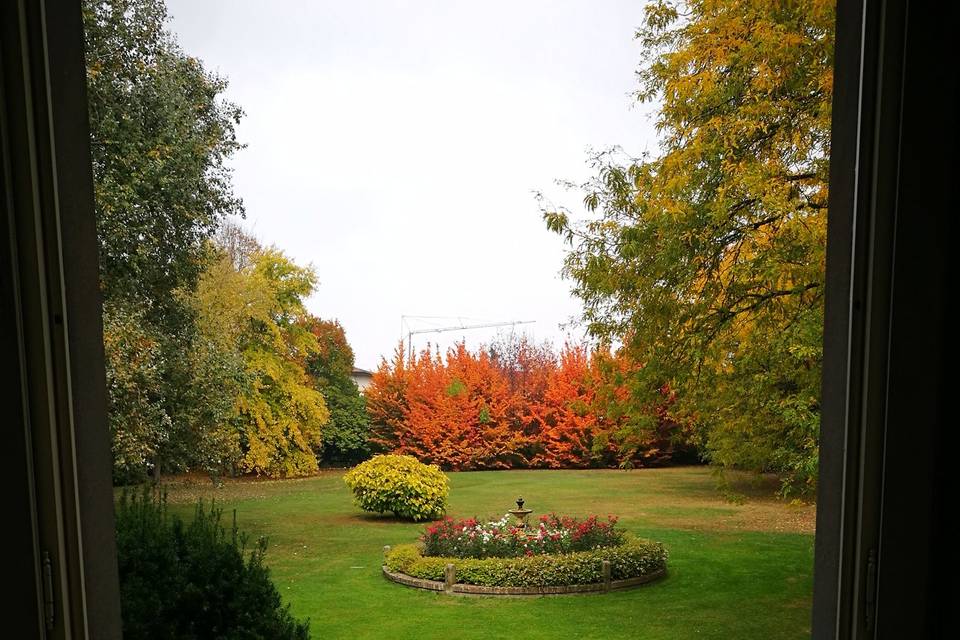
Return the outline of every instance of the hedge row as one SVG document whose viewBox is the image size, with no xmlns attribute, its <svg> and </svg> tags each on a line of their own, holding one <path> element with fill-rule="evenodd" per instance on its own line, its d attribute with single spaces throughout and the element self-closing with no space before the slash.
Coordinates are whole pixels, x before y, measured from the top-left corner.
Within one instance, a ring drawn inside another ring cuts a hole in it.
<svg viewBox="0 0 960 640">
<path fill-rule="evenodd" d="M 457 582 L 489 587 L 531 587 L 577 585 L 602 582 L 602 563 L 606 560 L 611 562 L 611 579 L 616 580 L 640 577 L 666 568 L 667 553 L 661 543 L 637 539 L 626 542 L 622 546 L 563 554 L 539 555 L 514 558 L 489 558 L 479 559 L 424 556 L 415 544 L 399 545 L 388 553 L 385 562 L 389 570 L 422 579 L 443 581 L 445 565 L 454 564 Z"/>
</svg>

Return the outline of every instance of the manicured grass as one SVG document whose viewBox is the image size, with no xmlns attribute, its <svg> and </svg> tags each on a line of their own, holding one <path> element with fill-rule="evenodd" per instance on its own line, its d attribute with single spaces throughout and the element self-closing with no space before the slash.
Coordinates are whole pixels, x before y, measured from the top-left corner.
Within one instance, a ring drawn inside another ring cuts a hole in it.
<svg viewBox="0 0 960 640">
<path fill-rule="evenodd" d="M 723 501 L 710 470 L 695 467 L 654 470 L 614 471 L 514 471 L 451 473 L 450 516 L 501 516 L 521 494 L 537 515 L 552 511 L 574 515 L 617 514 L 626 530 L 663 542 L 670 552 L 668 578 L 646 587 L 603 595 L 510 598 L 446 596 L 406 588 L 387 581 L 379 574 L 383 545 L 415 541 L 423 526 L 359 512 L 337 471 L 304 480 L 232 482 L 217 490 L 208 483 L 171 482 L 169 489 L 174 508 L 189 514 L 191 501 L 214 496 L 225 509 L 236 508 L 240 527 L 254 535 L 267 535 L 270 543 L 267 558 L 275 582 L 297 616 L 310 616 L 313 638 L 552 638 L 799 638 L 809 636 L 813 554 L 813 506 L 785 504 L 771 497 L 770 485 L 736 485 L 747 496 L 743 505 Z"/>
</svg>

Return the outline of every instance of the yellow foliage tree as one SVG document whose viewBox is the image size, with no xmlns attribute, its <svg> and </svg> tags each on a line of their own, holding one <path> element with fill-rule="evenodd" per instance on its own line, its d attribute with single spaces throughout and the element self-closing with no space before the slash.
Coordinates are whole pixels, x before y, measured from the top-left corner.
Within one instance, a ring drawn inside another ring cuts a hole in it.
<svg viewBox="0 0 960 640">
<path fill-rule="evenodd" d="M 278 477 L 304 475 L 318 470 L 317 452 L 321 444 L 321 431 L 330 416 L 322 394 L 317 391 L 304 366 L 307 357 L 319 350 L 316 337 L 305 328 L 304 321 L 308 316 L 303 301 L 313 290 L 317 279 L 311 268 L 298 266 L 276 248 L 262 248 L 246 236 L 243 243 L 223 241 L 243 232 L 229 228 L 221 237 L 220 256 L 202 276 L 195 298 L 201 329 L 209 339 L 226 348 L 234 348 L 242 356 L 244 376 L 236 403 L 236 414 L 233 422 L 240 448 L 238 464 L 241 471 Z"/>
</svg>

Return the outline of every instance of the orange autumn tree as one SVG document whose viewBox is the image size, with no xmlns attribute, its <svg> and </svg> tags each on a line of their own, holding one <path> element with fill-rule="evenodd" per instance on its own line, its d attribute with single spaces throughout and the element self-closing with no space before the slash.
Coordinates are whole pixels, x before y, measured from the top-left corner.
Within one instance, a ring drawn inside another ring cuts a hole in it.
<svg viewBox="0 0 960 640">
<path fill-rule="evenodd" d="M 678 432 L 668 413 L 672 393 L 665 396 L 662 405 L 648 407 L 649 415 L 633 416 L 627 413 L 629 390 L 623 381 L 631 366 L 617 355 L 568 344 L 558 353 L 546 345 L 535 345 L 522 338 L 508 343 L 497 343 L 473 353 L 461 342 L 442 355 L 427 349 L 405 359 L 401 345 L 390 362 L 383 360 L 365 394 L 375 444 L 383 451 L 412 455 L 423 461 L 453 470 L 541 467 L 566 468 L 637 466 L 668 461 L 674 450 L 671 439 Z M 649 430 L 637 429 L 638 424 L 651 425 Z"/>
<path fill-rule="evenodd" d="M 404 357 L 404 350 L 401 342 L 397 347 L 390 362 L 383 358 L 378 369 L 373 375 L 370 384 L 364 392 L 367 410 L 370 420 L 370 444 L 382 453 L 403 450 L 406 441 L 407 401 L 407 369 Z"/>
<path fill-rule="evenodd" d="M 593 437 L 601 429 L 601 421 L 598 417 L 595 403 L 598 380 L 594 375 L 586 349 L 582 346 L 572 346 L 567 344 L 560 353 L 559 364 L 549 372 L 543 398 L 531 407 L 532 418 L 535 429 L 536 452 L 531 461 L 531 465 L 558 468 L 590 466 Z"/>
<path fill-rule="evenodd" d="M 524 465 L 522 453 L 525 445 L 523 434 L 515 429 L 513 421 L 515 398 L 510 391 L 509 386 L 487 351 L 482 350 L 475 355 L 466 350 L 465 345 L 461 343 L 449 351 L 446 360 L 446 369 L 451 378 L 451 384 L 462 383 L 462 388 L 455 398 L 465 410 L 460 412 L 462 424 L 459 442 L 464 443 L 471 452 L 470 458 L 463 461 L 462 468 L 507 468 Z"/>
<path fill-rule="evenodd" d="M 449 379 L 439 355 L 433 356 L 426 350 L 408 361 L 404 423 L 395 453 L 413 455 L 423 462 L 438 464 L 446 468 L 461 468 L 452 444 L 463 429 L 456 412 L 461 384 L 455 384 Z"/>
<path fill-rule="evenodd" d="M 434 463 L 450 469 L 508 468 L 516 464 L 514 452 L 522 448 L 508 418 L 511 412 L 511 395 L 505 382 L 485 352 L 475 355 L 468 352 L 462 343 L 447 352 L 445 359 L 426 350 L 405 364 L 406 381 L 403 423 L 396 432 L 394 452 L 413 455 L 426 462 Z M 382 366 L 373 384 L 386 375 Z"/>
<path fill-rule="evenodd" d="M 536 454 L 539 425 L 537 418 L 537 408 L 543 402 L 551 372 L 556 368 L 557 354 L 549 343 L 535 344 L 525 336 L 502 338 L 489 346 L 487 350 L 500 374 L 505 380 L 511 394 L 510 417 L 511 427 L 524 447 L 517 454 L 525 467 Z"/>
</svg>

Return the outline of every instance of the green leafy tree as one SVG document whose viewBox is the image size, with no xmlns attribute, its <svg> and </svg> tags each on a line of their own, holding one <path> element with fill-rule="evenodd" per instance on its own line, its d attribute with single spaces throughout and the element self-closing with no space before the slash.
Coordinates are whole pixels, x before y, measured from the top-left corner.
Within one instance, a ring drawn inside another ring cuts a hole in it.
<svg viewBox="0 0 960 640">
<path fill-rule="evenodd" d="M 209 258 L 207 240 L 227 214 L 242 214 L 242 203 L 233 194 L 226 160 L 239 148 L 234 129 L 242 110 L 221 98 L 227 82 L 205 71 L 198 60 L 185 54 L 166 28 L 167 16 L 163 0 L 85 0 L 83 4 L 91 145 L 100 258 L 100 278 L 105 300 L 105 341 L 111 376 L 110 407 L 118 474 L 128 476 L 152 467 L 157 476 L 162 468 L 210 467 L 210 442 L 223 434 L 217 431 L 232 409 L 230 390 L 237 373 L 229 353 L 216 352 L 200 336 L 189 299 Z"/>
<path fill-rule="evenodd" d="M 833 2 L 755 3 L 730 0 L 657 1 L 647 6 L 645 25 L 637 32 L 648 62 L 639 70 L 639 100 L 660 102 L 657 126 L 661 134 L 661 153 L 654 158 L 622 159 L 614 151 L 595 156 L 596 177 L 585 186 L 584 204 L 594 215 L 577 224 L 564 210 L 545 210 L 547 227 L 560 234 L 572 245 L 563 268 L 584 304 L 583 319 L 593 336 L 621 342 L 632 360 L 645 364 L 630 380 L 635 402 L 648 403 L 666 384 L 677 393 L 677 408 L 696 420 L 704 455 L 716 463 L 783 474 L 785 490 L 810 491 L 815 487 L 819 421 L 819 394 L 829 131 L 832 88 Z"/>
<path fill-rule="evenodd" d="M 156 322 L 177 309 L 176 289 L 193 288 L 205 264 L 206 242 L 227 214 L 242 213 L 242 202 L 233 195 L 227 159 L 239 148 L 234 129 L 242 114 L 240 108 L 221 99 L 227 81 L 204 70 L 199 60 L 185 54 L 166 28 L 167 16 L 163 0 L 85 0 L 83 8 L 86 38 L 88 100 L 100 248 L 101 282 L 107 299 L 124 298 L 139 303 Z"/>
<path fill-rule="evenodd" d="M 370 427 L 364 399 L 351 375 L 354 367 L 354 353 L 347 340 L 343 327 L 336 320 L 328 321 L 312 317 L 307 319 L 306 326 L 317 338 L 318 351 L 307 359 L 307 368 L 325 399 L 330 412 L 330 420 L 323 430 L 322 462 L 329 465 L 351 465 L 366 459 L 371 453 L 369 441 Z"/>
<path fill-rule="evenodd" d="M 107 304 L 104 310 L 104 338 L 106 375 L 110 405 L 109 419 L 114 465 L 114 480 L 119 483 L 142 479 L 149 463 L 155 459 L 162 445 L 169 436 L 170 421 L 159 399 L 151 392 L 160 387 L 159 376 L 163 366 L 162 357 L 156 339 L 143 329 L 142 316 L 123 307 L 114 308 Z"/>
</svg>

